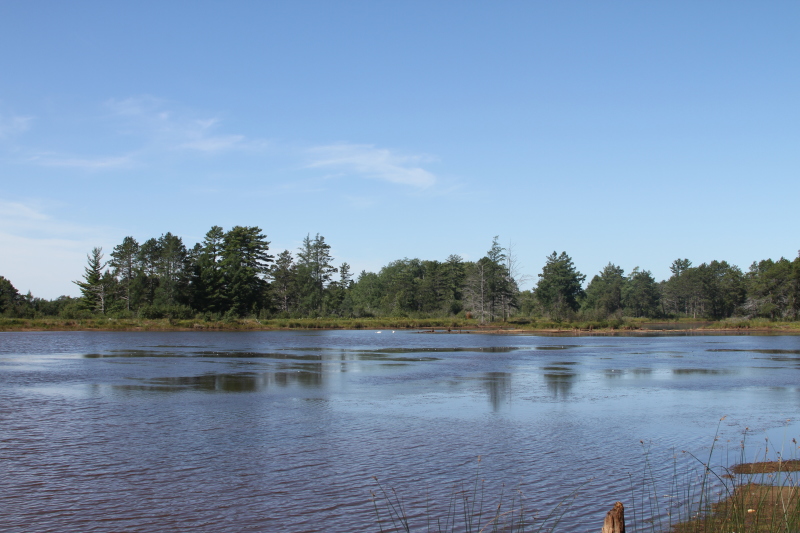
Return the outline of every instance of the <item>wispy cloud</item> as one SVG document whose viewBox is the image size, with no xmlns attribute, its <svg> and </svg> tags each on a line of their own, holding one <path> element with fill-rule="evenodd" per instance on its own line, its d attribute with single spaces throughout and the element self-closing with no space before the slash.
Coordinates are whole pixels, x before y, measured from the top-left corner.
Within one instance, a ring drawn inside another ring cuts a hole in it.
<svg viewBox="0 0 800 533">
<path fill-rule="evenodd" d="M 124 156 L 73 157 L 44 152 L 31 155 L 26 160 L 43 166 L 73 168 L 88 170 L 101 170 L 130 167 L 134 162 L 134 156 L 130 155 Z"/>
<path fill-rule="evenodd" d="M 101 136 L 119 149 L 107 148 L 110 153 L 93 155 L 62 149 L 58 146 L 40 147 L 17 147 L 21 162 L 43 166 L 79 169 L 89 171 L 112 170 L 150 164 L 153 160 L 166 153 L 184 152 L 199 153 L 214 156 L 236 151 L 255 153 L 263 151 L 271 145 L 265 139 L 251 139 L 244 135 L 223 132 L 223 122 L 217 117 L 201 118 L 191 111 L 171 109 L 167 102 L 150 96 L 105 101 L 104 105 L 105 113 L 99 113 L 86 122 L 93 125 L 94 130 L 80 133 L 87 138 Z M 0 113 L 0 140 L 10 137 L 28 129 L 33 119 L 29 117 L 7 116 Z"/>
<path fill-rule="evenodd" d="M 373 198 L 362 196 L 348 195 L 344 195 L 344 200 L 348 202 L 351 207 L 357 209 L 367 209 L 375 206 L 377 201 Z"/>
<path fill-rule="evenodd" d="M 5 223 L 11 221 L 43 221 L 49 219 L 46 215 L 34 207 L 20 202 L 9 202 L 0 200 L 0 221 Z"/>
<path fill-rule="evenodd" d="M 209 153 L 216 153 L 244 148 L 247 144 L 247 138 L 243 135 L 216 135 L 211 132 L 218 122 L 215 118 L 209 120 L 200 120 L 194 121 L 194 124 L 188 124 L 183 133 L 186 141 L 177 145 L 177 148 L 182 148 Z"/>
<path fill-rule="evenodd" d="M 0 274 L 8 279 L 23 293 L 32 290 L 35 296 L 53 298 L 63 294 L 77 294 L 77 288 L 71 283 L 71 279 L 78 279 L 82 273 L 87 251 L 100 242 L 113 241 L 107 229 L 76 224 L 53 216 L 37 202 L 12 202 L 0 200 L 0 249 L 14 252 L 0 254 Z M 52 268 L 55 263 L 59 268 Z"/>
<path fill-rule="evenodd" d="M 137 133 L 145 137 L 151 146 L 163 150 L 188 150 L 214 154 L 238 150 L 260 150 L 269 144 L 265 140 L 249 139 L 244 135 L 219 133 L 222 122 L 218 117 L 202 118 L 192 117 L 190 113 L 168 109 L 168 104 L 162 100 L 149 96 L 117 100 L 108 100 L 105 105 L 114 116 L 127 121 L 124 132 Z"/>
<path fill-rule="evenodd" d="M 427 157 L 416 155 L 403 155 L 394 153 L 388 149 L 378 148 L 372 145 L 365 145 L 341 143 L 311 148 L 309 152 L 313 160 L 308 166 L 312 168 L 329 168 L 366 177 L 419 188 L 429 188 L 437 182 L 436 176 L 418 165 L 431 159 Z"/>
<path fill-rule="evenodd" d="M 47 235 L 54 236 L 58 235 L 73 236 L 79 235 L 97 237 L 96 232 L 91 228 L 85 226 L 73 224 L 63 220 L 55 219 L 39 202 L 13 202 L 0 200 L 0 229 L 13 234 L 26 236 Z"/>
<path fill-rule="evenodd" d="M 9 138 L 28 130 L 33 120 L 33 117 L 19 116 L 7 116 L 3 114 L 0 114 L 0 139 L 4 139 Z"/>
</svg>

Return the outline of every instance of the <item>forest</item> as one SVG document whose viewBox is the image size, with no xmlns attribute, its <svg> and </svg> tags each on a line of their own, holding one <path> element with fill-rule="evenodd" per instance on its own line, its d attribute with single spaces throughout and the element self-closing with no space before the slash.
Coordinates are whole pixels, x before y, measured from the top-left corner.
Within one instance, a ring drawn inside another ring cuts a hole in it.
<svg viewBox="0 0 800 533">
<path fill-rule="evenodd" d="M 552 252 L 535 281 L 522 277 L 513 248 L 506 250 L 495 236 L 485 256 L 474 262 L 452 254 L 445 261 L 398 258 L 376 272 L 353 273 L 346 262 L 336 264 L 323 235 L 306 236 L 298 250 L 270 254 L 269 240 L 259 227 L 236 226 L 227 231 L 214 225 L 201 242 L 188 249 L 181 238 L 169 232 L 141 243 L 129 236 L 106 255 L 100 247 L 90 251 L 82 278 L 73 282 L 80 288 L 81 297 L 64 296 L 51 300 L 20 294 L 9 280 L 0 275 L 0 316 L 15 318 L 59 317 L 68 319 L 97 317 L 158 319 L 163 318 L 217 320 L 229 318 L 402 317 L 420 318 L 459 317 L 486 323 L 541 317 L 556 322 L 632 317 L 672 319 L 685 318 L 715 320 L 737 317 L 789 321 L 798 320 L 800 311 L 800 254 L 793 260 L 786 259 L 754 261 L 747 271 L 721 260 L 695 266 L 689 259 L 677 259 L 670 265 L 671 277 L 658 283 L 649 271 L 637 267 L 628 272 L 611 262 L 584 285 L 587 276 L 578 271 L 567 252 Z"/>
</svg>

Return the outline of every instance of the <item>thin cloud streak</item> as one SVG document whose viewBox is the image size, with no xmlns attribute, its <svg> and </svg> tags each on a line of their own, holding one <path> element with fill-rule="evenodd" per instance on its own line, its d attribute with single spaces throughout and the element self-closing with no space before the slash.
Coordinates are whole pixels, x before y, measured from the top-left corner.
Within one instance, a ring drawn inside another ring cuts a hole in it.
<svg viewBox="0 0 800 533">
<path fill-rule="evenodd" d="M 49 214 L 37 203 L 14 202 L 0 200 L 0 230 L 9 236 L 14 235 L 22 237 L 30 237 L 40 235 L 45 235 L 50 238 L 56 235 L 67 235 L 71 236 L 80 235 L 89 238 L 99 238 L 103 233 L 96 228 L 73 223 L 55 218 Z"/>
<path fill-rule="evenodd" d="M 218 118 L 188 118 L 166 108 L 165 102 L 149 96 L 117 100 L 110 100 L 105 103 L 106 107 L 111 110 L 112 116 L 127 119 L 127 126 L 146 138 L 155 149 L 166 150 L 188 150 L 212 154 L 241 150 L 258 151 L 270 146 L 267 141 L 258 139 L 252 140 L 241 134 L 220 134 L 214 133 L 222 123 Z"/>
<path fill-rule="evenodd" d="M 89 155 L 29 147 L 20 149 L 21 162 L 46 167 L 70 168 L 88 171 L 100 171 L 120 169 L 150 164 L 156 157 L 171 152 L 192 152 L 215 156 L 233 152 L 260 153 L 272 145 L 265 139 L 248 139 L 245 135 L 218 133 L 222 123 L 218 118 L 191 118 L 188 113 L 178 113 L 166 108 L 166 103 L 156 98 L 148 96 L 118 100 L 109 100 L 104 103 L 107 112 L 102 122 L 104 130 L 94 132 L 110 138 L 116 137 L 128 146 L 116 154 L 104 155 Z M 32 118 L 15 116 L 11 117 L 0 115 L 0 140 L 29 129 Z"/>
<path fill-rule="evenodd" d="M 48 216 L 34 208 L 28 205 L 18 202 L 9 202 L 0 200 L 0 220 L 5 224 L 10 222 L 29 221 L 41 221 L 48 220 Z"/>
<path fill-rule="evenodd" d="M 33 120 L 33 117 L 19 116 L 6 116 L 0 115 L 0 139 L 4 139 L 12 137 L 28 130 Z"/>
<path fill-rule="evenodd" d="M 132 167 L 135 161 L 134 156 L 113 156 L 85 157 L 74 157 L 43 153 L 30 156 L 27 160 L 42 166 L 54 167 L 73 168 L 87 170 L 103 170 Z"/>
<path fill-rule="evenodd" d="M 53 299 L 62 294 L 76 295 L 78 290 L 70 281 L 81 276 L 87 252 L 99 242 L 114 242 L 116 236 L 104 228 L 86 226 L 55 218 L 34 203 L 0 201 L 0 249 L 15 251 L 11 253 L 0 254 L 0 274 L 11 280 L 15 287 L 24 293 L 31 289 L 35 296 Z M 55 269 L 51 267 L 55 264 L 59 266 Z"/>
<path fill-rule="evenodd" d="M 417 165 L 428 158 L 421 156 L 398 155 L 387 149 L 377 148 L 372 145 L 342 144 L 313 147 L 309 151 L 314 161 L 307 166 L 311 168 L 325 168 L 338 169 L 343 172 L 355 174 L 368 178 L 377 179 L 393 183 L 420 188 L 427 188 L 436 184 L 437 179 L 434 174 Z"/>
</svg>

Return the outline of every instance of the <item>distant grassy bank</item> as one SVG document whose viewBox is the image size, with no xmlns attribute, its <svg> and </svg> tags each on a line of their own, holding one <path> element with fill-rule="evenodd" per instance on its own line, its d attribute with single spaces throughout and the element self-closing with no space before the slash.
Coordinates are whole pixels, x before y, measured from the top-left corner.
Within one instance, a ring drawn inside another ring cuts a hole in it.
<svg viewBox="0 0 800 533">
<path fill-rule="evenodd" d="M 476 320 L 456 317 L 444 318 L 294 318 L 266 319 L 244 318 L 219 320 L 195 319 L 178 319 L 94 318 L 70 319 L 45 317 L 41 318 L 0 318 L 0 331 L 240 331 L 306 329 L 428 329 L 438 332 L 526 333 L 595 334 L 674 332 L 779 332 L 800 334 L 800 322 L 774 322 L 763 319 L 729 319 L 717 322 L 700 322 L 689 319 L 671 321 L 629 318 L 592 321 L 557 322 L 544 319 L 518 318 L 505 322 L 482 324 Z"/>
</svg>

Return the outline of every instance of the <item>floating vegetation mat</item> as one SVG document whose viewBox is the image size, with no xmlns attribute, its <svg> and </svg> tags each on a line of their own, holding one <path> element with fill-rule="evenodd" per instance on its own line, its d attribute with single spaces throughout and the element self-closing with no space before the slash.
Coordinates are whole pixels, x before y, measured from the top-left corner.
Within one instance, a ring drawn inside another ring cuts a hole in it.
<svg viewBox="0 0 800 533">
<path fill-rule="evenodd" d="M 795 459 L 791 460 L 759 462 L 737 464 L 732 467 L 731 471 L 736 474 L 746 474 L 767 473 L 800 471 L 800 460 Z"/>
</svg>

